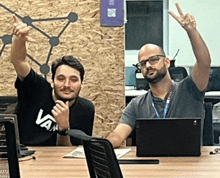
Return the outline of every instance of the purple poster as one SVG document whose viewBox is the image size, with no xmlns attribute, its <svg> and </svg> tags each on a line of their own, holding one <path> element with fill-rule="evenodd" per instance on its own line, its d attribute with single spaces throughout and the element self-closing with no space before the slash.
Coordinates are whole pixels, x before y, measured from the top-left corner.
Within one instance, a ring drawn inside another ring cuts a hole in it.
<svg viewBox="0 0 220 178">
<path fill-rule="evenodd" d="M 123 26 L 124 24 L 124 0 L 100 0 L 101 2 L 101 25 L 104 26 Z"/>
</svg>

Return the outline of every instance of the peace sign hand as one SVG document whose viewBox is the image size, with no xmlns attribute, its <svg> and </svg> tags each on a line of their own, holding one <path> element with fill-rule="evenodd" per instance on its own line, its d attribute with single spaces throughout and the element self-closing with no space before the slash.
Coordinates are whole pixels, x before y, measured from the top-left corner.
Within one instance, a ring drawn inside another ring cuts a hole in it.
<svg viewBox="0 0 220 178">
<path fill-rule="evenodd" d="M 14 23 L 13 34 L 19 39 L 25 41 L 32 42 L 36 41 L 34 39 L 28 36 L 30 29 L 30 27 L 26 26 L 28 25 L 20 21 L 19 20 L 15 15 L 13 15 Z"/>
<path fill-rule="evenodd" d="M 180 25 L 188 32 L 192 30 L 195 30 L 196 28 L 196 23 L 195 19 L 193 15 L 187 14 L 184 15 L 181 9 L 179 4 L 177 3 L 175 3 L 175 4 L 180 16 L 177 16 L 176 14 L 171 11 L 169 11 L 169 13 L 173 18 L 177 20 Z"/>
</svg>

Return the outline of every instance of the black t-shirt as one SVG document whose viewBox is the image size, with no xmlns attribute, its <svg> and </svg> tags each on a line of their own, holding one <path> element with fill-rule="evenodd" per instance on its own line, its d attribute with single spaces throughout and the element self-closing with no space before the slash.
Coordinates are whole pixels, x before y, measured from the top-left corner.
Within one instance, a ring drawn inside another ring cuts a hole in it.
<svg viewBox="0 0 220 178">
<path fill-rule="evenodd" d="M 20 142 L 25 145 L 32 146 L 55 146 L 57 137 L 56 127 L 57 125 L 51 111 L 55 103 L 52 97 L 52 89 L 50 83 L 45 79 L 31 70 L 27 77 L 26 77 L 22 83 L 17 77 L 15 84 L 15 86 L 17 89 L 18 102 L 16 112 L 18 118 L 18 122 L 20 138 Z M 78 97 L 75 102 L 70 108 L 70 129 L 79 129 L 83 131 L 88 135 L 92 135 L 94 116 L 95 111 L 94 106 L 91 101 Z M 81 141 L 77 139 L 71 137 L 71 142 L 73 145 L 77 145 L 81 144 Z"/>
</svg>

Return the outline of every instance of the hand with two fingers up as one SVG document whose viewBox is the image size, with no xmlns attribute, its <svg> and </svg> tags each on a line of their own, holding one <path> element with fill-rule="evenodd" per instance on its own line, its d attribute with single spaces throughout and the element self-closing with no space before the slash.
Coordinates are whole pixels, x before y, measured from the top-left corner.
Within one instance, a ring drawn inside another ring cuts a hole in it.
<svg viewBox="0 0 220 178">
<path fill-rule="evenodd" d="M 193 15 L 189 14 L 188 13 L 184 15 L 183 11 L 181 9 L 179 4 L 177 3 L 175 3 L 177 9 L 179 13 L 179 16 L 174 13 L 175 12 L 169 11 L 169 13 L 183 28 L 188 32 L 190 32 L 196 30 L 196 25 L 197 27 L 196 21 Z"/>
</svg>

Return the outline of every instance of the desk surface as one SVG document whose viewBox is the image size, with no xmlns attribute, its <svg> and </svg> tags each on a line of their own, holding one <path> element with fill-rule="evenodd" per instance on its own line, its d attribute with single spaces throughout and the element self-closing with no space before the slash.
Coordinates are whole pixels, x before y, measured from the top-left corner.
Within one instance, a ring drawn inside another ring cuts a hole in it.
<svg viewBox="0 0 220 178">
<path fill-rule="evenodd" d="M 220 154 L 213 155 L 209 155 L 209 152 L 215 150 L 213 149 L 217 147 L 202 147 L 202 153 L 200 157 L 163 157 L 155 158 L 160 160 L 160 164 L 146 164 L 142 165 L 138 164 L 134 165 L 128 164 L 122 164 L 120 165 L 124 178 L 144 178 L 148 177 L 167 178 L 173 178 L 171 177 L 180 178 L 184 178 L 188 177 L 193 178 L 201 177 L 208 178 L 216 178 L 220 177 Z M 20 170 L 22 178 L 35 178 L 39 177 L 46 178 L 88 178 L 89 176 L 85 159 L 69 158 L 64 158 L 62 157 L 77 147 L 30 147 L 29 150 L 36 150 L 35 154 L 36 160 L 33 159 L 20 162 Z M 131 151 L 122 158 L 124 159 L 136 159 L 136 150 L 133 146 Z M 137 159 L 156 159 L 154 158 L 142 158 Z"/>
</svg>

